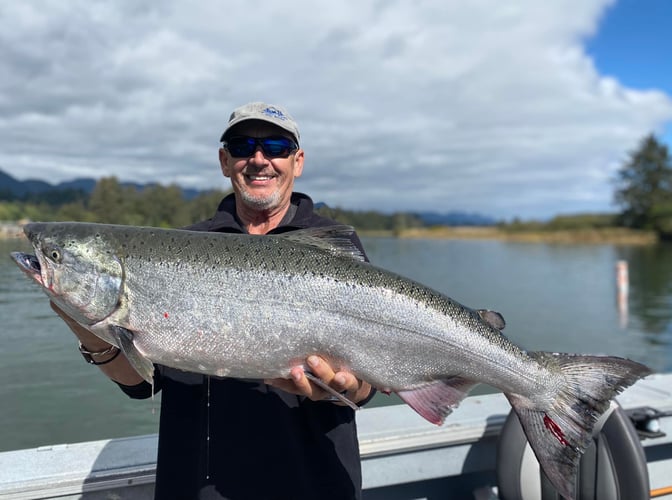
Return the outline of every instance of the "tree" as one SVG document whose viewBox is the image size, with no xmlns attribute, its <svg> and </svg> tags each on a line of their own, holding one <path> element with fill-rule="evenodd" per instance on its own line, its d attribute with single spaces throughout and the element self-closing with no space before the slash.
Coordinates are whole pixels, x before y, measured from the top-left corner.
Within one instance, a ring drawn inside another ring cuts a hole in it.
<svg viewBox="0 0 672 500">
<path fill-rule="evenodd" d="M 214 215 L 216 209 L 223 198 L 231 192 L 231 190 L 226 191 L 218 190 L 212 190 L 201 193 L 190 201 L 187 206 L 189 217 L 189 224 L 210 218 Z"/>
<path fill-rule="evenodd" d="M 135 210 L 135 214 L 139 216 L 139 221 L 135 224 L 147 225 L 155 227 L 181 227 L 187 225 L 192 222 L 186 209 L 186 204 L 181 189 L 175 184 L 169 186 L 155 185 L 149 186 L 140 192 L 136 200 Z"/>
<path fill-rule="evenodd" d="M 629 158 L 618 171 L 617 188 L 614 198 L 616 203 L 622 207 L 620 218 L 622 224 L 628 227 L 654 230 L 664 237 L 672 234 L 672 165 L 667 147 L 659 142 L 651 133 L 641 141 L 638 149 L 630 153 Z"/>
<path fill-rule="evenodd" d="M 121 185 L 116 177 L 101 178 L 97 183 L 88 200 L 88 207 L 95 221 L 100 223 L 123 224 L 139 224 L 139 218 L 135 210 L 135 206 L 138 195 L 137 191 L 134 187 Z"/>
</svg>

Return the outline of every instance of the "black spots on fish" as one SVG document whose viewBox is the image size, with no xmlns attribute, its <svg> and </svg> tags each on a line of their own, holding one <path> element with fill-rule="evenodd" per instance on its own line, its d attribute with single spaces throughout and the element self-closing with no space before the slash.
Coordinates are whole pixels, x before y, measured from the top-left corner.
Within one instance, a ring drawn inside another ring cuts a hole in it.
<svg viewBox="0 0 672 500">
<path fill-rule="evenodd" d="M 316 278 L 320 278 L 324 279 L 324 278 L 328 277 L 324 271 L 317 269 L 313 269 L 310 274 L 314 277 Z"/>
<path fill-rule="evenodd" d="M 436 297 L 436 292 L 414 281 L 401 278 L 395 283 L 395 290 L 401 294 L 411 297 L 418 300 L 418 304 L 423 303 L 430 303 L 434 301 Z"/>
<path fill-rule="evenodd" d="M 269 264 L 267 261 L 263 261 L 259 263 L 259 268 L 265 271 L 268 271 L 269 269 Z"/>
<path fill-rule="evenodd" d="M 129 248 L 128 243 L 122 241 L 121 246 L 124 255 L 123 256 L 124 260 L 126 260 L 130 258 L 130 254 L 128 251 Z"/>
<path fill-rule="evenodd" d="M 315 270 L 310 273 L 313 278 L 321 280 L 321 281 L 333 284 L 339 284 L 343 283 L 342 279 L 336 276 L 332 275 L 320 270 Z M 345 282 L 352 288 L 354 288 L 357 286 L 354 284 Z"/>
<path fill-rule="evenodd" d="M 397 288 L 400 293 L 412 296 L 417 296 L 422 295 L 424 291 L 422 287 L 415 283 L 410 281 L 405 281 L 401 280 L 398 284 Z"/>
</svg>

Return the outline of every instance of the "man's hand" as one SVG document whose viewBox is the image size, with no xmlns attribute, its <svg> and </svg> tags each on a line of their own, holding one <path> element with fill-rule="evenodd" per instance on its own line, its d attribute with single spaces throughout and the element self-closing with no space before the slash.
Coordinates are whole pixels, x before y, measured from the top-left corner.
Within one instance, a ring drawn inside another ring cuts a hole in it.
<svg viewBox="0 0 672 500">
<path fill-rule="evenodd" d="M 313 375 L 354 403 L 360 402 L 367 398 L 371 391 L 371 386 L 367 382 L 357 379 L 352 373 L 345 371 L 335 372 L 326 360 L 314 355 L 307 358 L 307 364 Z M 331 400 L 332 395 L 309 380 L 306 376 L 302 367 L 298 366 L 291 370 L 289 379 L 278 378 L 278 379 L 265 380 L 265 383 L 290 393 L 304 396 L 314 401 Z M 335 404 L 345 404 L 336 400 Z"/>
</svg>

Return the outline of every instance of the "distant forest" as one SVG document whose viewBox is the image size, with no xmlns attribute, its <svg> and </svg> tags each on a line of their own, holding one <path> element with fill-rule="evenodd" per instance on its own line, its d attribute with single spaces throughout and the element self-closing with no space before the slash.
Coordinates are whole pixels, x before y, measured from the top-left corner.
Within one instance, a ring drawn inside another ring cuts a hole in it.
<svg viewBox="0 0 672 500">
<path fill-rule="evenodd" d="M 212 216 L 222 198 L 231 191 L 214 190 L 203 192 L 188 198 L 178 185 L 165 186 L 155 185 L 143 187 L 122 184 L 114 177 L 100 179 L 89 194 L 83 189 L 69 188 L 17 195 L 8 191 L 0 192 L 0 221 L 36 220 L 45 221 L 60 221 L 64 220 L 118 224 L 143 225 L 159 227 L 183 227 Z M 375 230 L 392 231 L 426 226 L 419 216 L 405 213 L 385 214 L 374 211 L 350 211 L 319 204 L 317 210 L 320 214 L 353 226 L 360 230 Z"/>
<path fill-rule="evenodd" d="M 65 220 L 166 227 L 182 227 L 212 216 L 221 200 L 228 192 L 215 190 L 185 196 L 185 192 L 177 185 L 164 186 L 158 185 L 141 186 L 122 184 L 114 176 L 98 180 L 91 191 L 74 187 L 19 195 L 11 190 L 0 189 L 0 221 L 40 220 L 45 221 Z M 632 152 L 619 170 L 615 181 L 614 199 L 621 212 L 610 214 L 588 214 L 562 215 L 545 222 L 516 220 L 497 225 L 509 231 L 573 230 L 591 228 L 621 227 L 654 231 L 661 239 L 672 240 L 672 164 L 667 146 L 661 143 L 651 134 L 642 139 L 638 149 Z M 320 204 L 317 209 L 320 214 L 353 226 L 360 231 L 383 231 L 392 233 L 441 224 L 420 214 L 402 212 L 387 214 L 376 211 L 352 211 Z"/>
<path fill-rule="evenodd" d="M 25 193 L 20 196 L 6 192 L 0 192 L 0 221 L 36 220 L 43 221 L 77 221 L 151 226 L 158 227 L 183 227 L 212 216 L 222 198 L 231 191 L 214 190 L 200 193 L 194 196 L 185 196 L 181 188 L 175 185 L 166 186 L 156 185 L 142 187 L 122 184 L 114 176 L 97 181 L 92 191 L 88 193 L 82 189 L 70 188 L 46 191 L 38 193 Z M 426 221 L 418 214 L 400 212 L 387 214 L 372 210 L 356 211 L 335 208 L 319 203 L 316 210 L 319 214 L 345 224 L 351 225 L 359 231 L 380 232 L 395 234 L 405 230 L 440 225 L 452 225 L 465 224 L 458 219 L 454 224 Z M 591 215 L 562 216 L 545 223 L 515 221 L 510 224 L 498 224 L 510 230 L 574 229 L 588 227 L 610 227 L 617 223 L 616 214 Z"/>
</svg>

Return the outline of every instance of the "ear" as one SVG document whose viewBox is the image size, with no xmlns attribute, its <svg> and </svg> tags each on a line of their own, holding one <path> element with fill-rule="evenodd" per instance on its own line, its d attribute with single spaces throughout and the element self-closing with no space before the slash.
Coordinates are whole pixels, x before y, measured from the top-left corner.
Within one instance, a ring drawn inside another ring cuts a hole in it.
<svg viewBox="0 0 672 500">
<path fill-rule="evenodd" d="M 300 177 L 302 173 L 304 162 L 304 152 L 302 149 L 298 149 L 294 156 L 294 177 Z"/>
<path fill-rule="evenodd" d="M 231 159 L 227 152 L 224 148 L 219 148 L 219 157 L 220 167 L 223 174 L 227 178 L 231 176 L 231 171 L 229 163 Z"/>
</svg>

